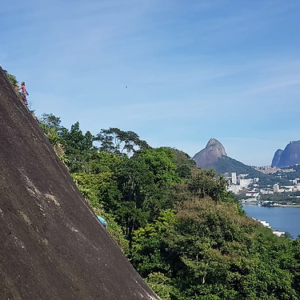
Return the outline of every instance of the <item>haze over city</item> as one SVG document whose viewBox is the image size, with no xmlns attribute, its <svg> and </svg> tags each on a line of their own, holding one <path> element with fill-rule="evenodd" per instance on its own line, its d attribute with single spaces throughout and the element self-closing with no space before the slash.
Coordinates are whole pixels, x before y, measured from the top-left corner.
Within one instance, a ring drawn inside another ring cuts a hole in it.
<svg viewBox="0 0 300 300">
<path fill-rule="evenodd" d="M 37 116 L 48 112 L 61 118 L 63 126 L 68 128 L 78 120 L 82 130 L 97 134 L 103 128 L 115 127 L 135 132 L 153 147 L 170 146 L 184 151 L 192 156 L 204 147 L 210 138 L 216 138 L 223 144 L 229 156 L 246 164 L 259 166 L 270 165 L 274 154 L 278 147 L 282 149 L 291 141 L 300 139 L 299 107 L 300 79 L 299 1 L 232 1 L 222 0 L 191 1 L 187 4 L 183 1 L 139 1 L 135 0 L 121 1 L 84 1 L 80 0 L 41 2 L 37 0 L 2 2 L 0 13 L 0 32 L 1 36 L 0 65 L 20 81 L 25 81 L 30 95 L 28 99 Z"/>
</svg>

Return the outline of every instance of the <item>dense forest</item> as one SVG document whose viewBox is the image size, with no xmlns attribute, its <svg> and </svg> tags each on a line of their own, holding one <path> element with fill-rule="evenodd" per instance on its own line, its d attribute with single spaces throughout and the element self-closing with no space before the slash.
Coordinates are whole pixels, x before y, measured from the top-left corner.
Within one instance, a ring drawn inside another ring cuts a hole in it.
<svg viewBox="0 0 300 300">
<path fill-rule="evenodd" d="M 60 118 L 50 114 L 45 114 L 37 119 L 41 128 L 49 140 L 58 156 L 69 171 L 82 194 L 96 213 L 104 217 L 108 223 L 107 230 L 137 270 L 154 291 L 164 300 L 235 299 L 300 299 L 300 237 L 295 240 L 290 239 L 289 235 L 282 237 L 275 236 L 270 229 L 264 227 L 251 218 L 247 217 L 233 194 L 227 192 L 228 183 L 223 176 L 212 170 L 197 169 L 192 159 L 185 153 L 177 149 L 161 147 L 153 148 L 132 131 L 123 131 L 117 128 L 103 129 L 95 135 L 88 131 L 84 133 L 80 130 L 80 125 L 77 121 L 68 129 L 62 126 Z"/>
</svg>

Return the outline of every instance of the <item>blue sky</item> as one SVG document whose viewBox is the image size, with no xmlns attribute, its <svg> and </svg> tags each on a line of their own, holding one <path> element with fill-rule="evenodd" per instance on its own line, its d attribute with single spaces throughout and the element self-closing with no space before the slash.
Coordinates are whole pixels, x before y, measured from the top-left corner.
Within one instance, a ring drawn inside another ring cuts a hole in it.
<svg viewBox="0 0 300 300">
<path fill-rule="evenodd" d="M 277 148 L 283 149 L 291 140 L 300 140 L 300 56 L 300 35 L 299 0 L 262 0 L 258 1 L 224 0 L 181 1 L 177 0 L 83 0 L 47 1 L 36 0 L 18 1 L 5 1 L 0 7 L 0 65 L 20 81 L 25 81 L 30 94 L 29 101 L 38 116 L 44 113 L 51 113 L 61 118 L 63 125 L 68 128 L 77 121 L 84 132 L 89 130 L 94 134 L 111 127 L 134 131 L 153 147 L 168 146 L 183 150 L 191 156 L 204 148 L 210 138 L 216 138 L 223 144 L 229 156 L 249 165 L 269 165 Z"/>
</svg>

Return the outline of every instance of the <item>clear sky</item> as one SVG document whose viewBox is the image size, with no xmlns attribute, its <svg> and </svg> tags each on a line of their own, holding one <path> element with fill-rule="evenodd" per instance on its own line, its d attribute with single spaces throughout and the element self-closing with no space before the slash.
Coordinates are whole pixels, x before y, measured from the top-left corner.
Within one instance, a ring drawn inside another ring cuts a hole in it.
<svg viewBox="0 0 300 300">
<path fill-rule="evenodd" d="M 2 1 L 0 9 L 0 65 L 20 81 L 25 81 L 30 95 L 28 99 L 38 116 L 44 113 L 51 113 L 61 118 L 63 126 L 68 128 L 79 120 L 81 130 L 97 134 L 102 129 L 114 127 L 135 132 L 153 147 L 168 146 L 182 150 L 192 156 L 205 147 L 210 138 L 216 138 L 223 144 L 229 156 L 246 164 L 259 166 L 269 165 L 277 148 L 283 149 L 291 141 L 300 139 L 300 0 L 189 0 L 59 0 L 32 0 Z"/>
</svg>

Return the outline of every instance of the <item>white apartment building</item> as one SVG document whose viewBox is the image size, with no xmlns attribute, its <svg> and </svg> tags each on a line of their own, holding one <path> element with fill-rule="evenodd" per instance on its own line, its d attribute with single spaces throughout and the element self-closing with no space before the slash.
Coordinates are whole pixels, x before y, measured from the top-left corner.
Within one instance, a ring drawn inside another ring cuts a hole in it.
<svg viewBox="0 0 300 300">
<path fill-rule="evenodd" d="M 237 182 L 237 178 L 236 173 L 232 173 L 231 176 L 232 174 L 231 179 L 232 184 L 235 184 L 236 186 Z"/>
<path fill-rule="evenodd" d="M 273 191 L 274 193 L 278 193 L 279 191 L 279 184 L 274 184 L 273 187 Z"/>
<path fill-rule="evenodd" d="M 248 187 L 252 182 L 253 184 L 253 179 L 240 179 L 240 186 L 242 187 L 246 187 L 244 188 Z"/>
<path fill-rule="evenodd" d="M 240 185 L 230 185 L 228 189 L 228 191 L 230 191 L 234 193 L 235 194 L 237 194 L 241 189 Z"/>
</svg>

